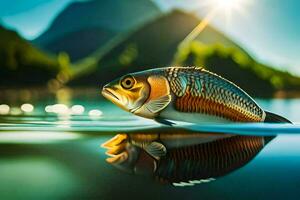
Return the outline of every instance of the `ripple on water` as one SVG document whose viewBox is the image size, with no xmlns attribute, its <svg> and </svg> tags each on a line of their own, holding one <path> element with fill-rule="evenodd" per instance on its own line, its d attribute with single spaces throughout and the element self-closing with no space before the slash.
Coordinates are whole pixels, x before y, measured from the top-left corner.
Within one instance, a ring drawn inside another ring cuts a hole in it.
<svg viewBox="0 0 300 200">
<path fill-rule="evenodd" d="M 0 123 L 0 130 L 19 130 L 17 131 L 26 130 L 32 130 L 65 131 L 77 131 L 96 132 L 133 131 L 156 128 L 164 128 L 168 129 L 183 128 L 191 131 L 198 132 L 232 133 L 242 135 L 267 135 L 290 134 L 300 134 L 300 124 L 267 124 L 257 123 L 239 124 L 235 123 L 229 124 L 197 124 L 181 123 L 177 122 L 173 127 L 164 126 L 157 123 L 152 120 L 149 120 L 133 116 L 118 116 L 102 117 L 91 119 L 89 115 L 73 116 L 56 116 L 54 115 L 45 117 L 39 116 L 22 116 L 24 117 L 10 116 L 2 117 L 2 123 Z"/>
</svg>

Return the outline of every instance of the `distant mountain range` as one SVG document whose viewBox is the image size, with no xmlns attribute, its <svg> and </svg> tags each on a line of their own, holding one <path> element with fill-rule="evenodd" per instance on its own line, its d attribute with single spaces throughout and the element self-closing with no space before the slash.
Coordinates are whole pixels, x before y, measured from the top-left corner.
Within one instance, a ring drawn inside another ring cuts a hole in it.
<svg viewBox="0 0 300 200">
<path fill-rule="evenodd" d="M 98 52 L 82 60 L 78 63 L 84 62 L 84 68 L 90 68 L 85 64 L 84 60 L 94 60 L 98 63 L 91 63 L 92 66 L 97 65 L 92 74 L 87 74 L 87 79 L 80 78 L 80 82 L 89 83 L 87 82 L 93 83 L 97 81 L 105 82 L 109 79 L 117 77 L 126 72 L 132 72 L 137 70 L 141 70 L 153 67 L 161 67 L 171 64 L 180 42 L 199 24 L 200 20 L 194 15 L 183 12 L 179 10 L 175 10 L 175 11 L 165 14 L 146 24 L 139 29 L 124 37 L 120 42 L 110 46 L 106 46 L 98 50 Z M 198 36 L 197 40 L 203 41 L 206 44 L 223 44 L 229 47 L 238 47 L 235 43 L 213 28 L 209 26 Z"/>
<path fill-rule="evenodd" d="M 180 10 L 176 10 L 163 14 L 151 0 L 94 0 L 92 1 L 82 1 L 73 3 L 59 14 L 47 31 L 34 41 L 32 45 L 23 39 L 15 32 L 0 28 L 0 86 L 10 86 L 45 85 L 50 79 L 61 85 L 67 84 L 71 86 L 100 86 L 124 74 L 147 69 L 174 65 L 185 66 L 202 66 L 234 82 L 253 96 L 271 96 L 277 91 L 299 91 L 300 85 L 300 78 L 258 62 L 253 58 L 239 45 L 211 26 L 207 26 L 195 39 L 183 48 L 179 48 L 182 41 L 201 21 L 197 16 Z M 47 54 L 34 46 L 40 47 L 49 52 Z"/>
<path fill-rule="evenodd" d="M 82 60 L 74 65 L 76 70 L 74 80 L 70 83 L 73 85 L 93 85 L 96 83 L 102 85 L 115 78 L 130 72 L 138 71 L 156 67 L 170 66 L 172 64 L 177 64 L 187 66 L 197 65 L 198 66 L 204 66 L 208 69 L 221 75 L 233 81 L 251 94 L 261 96 L 268 96 L 280 89 L 295 89 L 300 87 L 300 79 L 289 74 L 273 69 L 269 66 L 263 65 L 257 62 L 238 45 L 234 42 L 209 25 L 195 40 L 186 50 L 179 50 L 178 46 L 187 35 L 200 23 L 200 19 L 194 15 L 177 10 L 175 10 L 160 17 L 146 24 L 130 34 L 126 36 L 119 41 L 103 47 L 93 54 Z M 177 54 L 184 58 L 177 60 L 175 56 Z"/>
<path fill-rule="evenodd" d="M 33 42 L 40 47 L 53 53 L 58 53 L 64 51 L 68 53 L 72 60 L 77 60 L 86 56 L 96 50 L 98 47 L 103 45 L 117 34 L 126 32 L 160 15 L 161 11 L 156 4 L 149 0 L 94 0 L 90 1 L 80 1 L 72 3 L 57 16 L 47 31 L 46 31 Z"/>
<path fill-rule="evenodd" d="M 33 46 L 25 40 L 20 37 L 16 32 L 12 31 L 6 29 L 0 25 L 0 87 L 6 86 L 35 85 L 39 85 L 46 84 L 48 80 L 56 76 L 60 68 L 59 64 L 55 57 L 49 56 Z"/>
</svg>

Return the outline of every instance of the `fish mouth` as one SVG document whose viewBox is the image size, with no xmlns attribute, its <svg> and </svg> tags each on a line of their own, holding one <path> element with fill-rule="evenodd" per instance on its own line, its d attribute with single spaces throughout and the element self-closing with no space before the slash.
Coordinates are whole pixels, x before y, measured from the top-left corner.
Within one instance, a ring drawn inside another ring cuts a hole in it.
<svg viewBox="0 0 300 200">
<path fill-rule="evenodd" d="M 128 159 L 128 153 L 126 150 L 126 143 L 128 139 L 128 138 L 127 134 L 119 134 L 114 137 L 101 145 L 101 147 L 106 149 L 108 150 L 104 153 L 108 156 L 109 156 L 106 160 L 108 163 L 113 164 L 118 164 L 122 163 Z"/>
<path fill-rule="evenodd" d="M 105 87 L 101 90 L 103 91 L 101 92 L 104 97 L 111 100 L 112 99 L 119 101 L 121 100 L 117 97 L 117 96 L 113 90 L 107 87 Z"/>
</svg>

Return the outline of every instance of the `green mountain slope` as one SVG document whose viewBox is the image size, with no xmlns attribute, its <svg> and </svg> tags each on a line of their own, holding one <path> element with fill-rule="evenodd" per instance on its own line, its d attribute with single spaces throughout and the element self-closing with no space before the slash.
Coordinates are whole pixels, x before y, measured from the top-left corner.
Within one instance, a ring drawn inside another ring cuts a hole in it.
<svg viewBox="0 0 300 200">
<path fill-rule="evenodd" d="M 81 77 L 74 82 L 76 83 L 93 84 L 100 81 L 100 84 L 119 76 L 125 73 L 155 67 L 162 67 L 171 64 L 175 54 L 177 51 L 178 44 L 188 35 L 199 22 L 199 19 L 195 16 L 183 12 L 178 10 L 173 11 L 173 12 L 166 14 L 143 26 L 124 38 L 118 43 L 107 47 L 110 49 L 105 48 L 99 49 L 98 54 L 94 54 L 84 60 L 96 60 L 97 63 L 90 64 L 92 69 L 96 64 L 96 68 L 84 77 Z M 211 28 L 205 30 L 217 35 L 222 34 Z M 228 41 L 227 43 L 233 45 L 235 44 L 223 36 L 222 39 Z M 218 43 L 220 37 L 216 37 L 215 41 L 212 40 L 211 43 Z M 82 61 L 78 63 L 84 63 L 82 67 L 89 68 L 85 66 L 87 62 Z"/>
<path fill-rule="evenodd" d="M 155 3 L 150 0 L 92 0 L 90 1 L 81 1 L 72 3 L 58 15 L 51 25 L 48 30 L 35 40 L 33 42 L 39 46 L 51 52 L 56 53 L 63 51 L 68 53 L 73 61 L 84 57 L 103 45 L 117 34 L 126 32 L 148 21 L 161 14 L 160 10 Z M 90 40 L 86 39 L 90 37 Z"/>
<path fill-rule="evenodd" d="M 19 36 L 16 32 L 8 30 L 0 26 L 0 86 L 27 85 L 37 85 L 46 83 L 49 79 L 55 76 L 59 70 L 59 65 L 56 59 L 52 58 L 35 48 L 30 44 Z"/>
<path fill-rule="evenodd" d="M 210 70 L 219 74 L 231 80 L 251 94 L 255 96 L 268 96 L 279 90 L 293 90 L 300 86 L 300 79 L 287 73 L 272 69 L 255 61 L 241 48 L 235 43 L 213 28 L 209 26 L 200 34 L 192 44 L 183 49 L 178 50 L 178 45 L 186 36 L 201 21 L 193 15 L 177 10 L 158 18 L 152 22 L 147 24 L 123 39 L 119 42 L 101 49 L 95 54 L 77 63 L 75 76 L 73 80 L 70 84 L 77 85 L 81 84 L 88 85 L 102 85 L 115 78 L 127 73 L 157 67 L 167 66 L 173 64 L 188 66 L 190 65 L 205 66 Z"/>
<path fill-rule="evenodd" d="M 82 58 L 86 57 L 117 35 L 118 34 L 112 31 L 99 28 L 92 28 L 90 29 L 85 29 L 73 32 L 65 35 L 56 40 L 55 41 L 45 45 L 44 48 L 51 52 L 58 54 L 58 53 L 62 52 L 66 52 L 70 56 L 72 61 L 75 61 Z"/>
<path fill-rule="evenodd" d="M 237 48 L 229 47 L 229 48 L 219 44 L 211 45 L 206 45 L 200 41 L 193 41 L 190 45 L 178 52 L 179 55 L 176 62 L 180 65 L 191 66 L 203 66 L 207 69 L 216 73 L 234 82 L 249 93 L 254 96 L 267 97 L 272 95 L 278 91 L 299 91 L 300 87 L 300 78 L 283 71 L 277 70 L 269 66 L 259 63 L 249 56 L 249 55 Z"/>
</svg>

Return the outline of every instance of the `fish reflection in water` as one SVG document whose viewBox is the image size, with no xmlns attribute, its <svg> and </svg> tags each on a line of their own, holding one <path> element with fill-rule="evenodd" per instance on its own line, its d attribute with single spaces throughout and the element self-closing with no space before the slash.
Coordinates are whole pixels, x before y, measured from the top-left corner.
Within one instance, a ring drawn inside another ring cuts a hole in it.
<svg viewBox="0 0 300 200">
<path fill-rule="evenodd" d="M 176 186 L 191 186 L 195 184 L 210 182 L 233 171 L 238 169 L 251 161 L 273 137 L 251 136 L 241 136 L 224 134 L 206 133 L 193 133 L 182 131 L 174 132 L 146 133 L 118 134 L 101 146 L 107 149 L 106 153 L 109 157 L 105 160 L 112 165 L 126 172 L 151 177 L 162 183 L 170 183 Z"/>
</svg>

